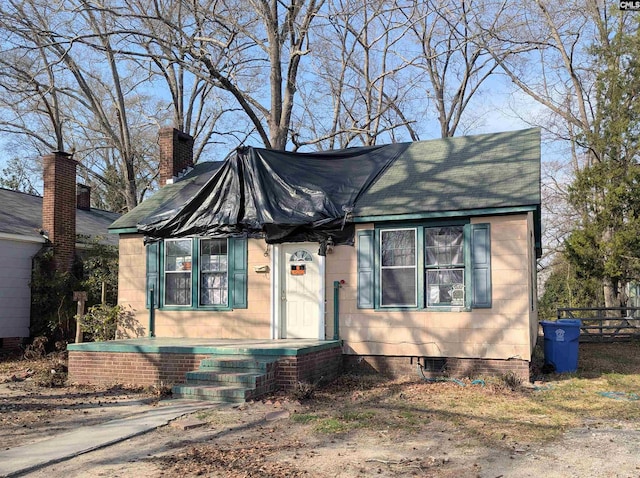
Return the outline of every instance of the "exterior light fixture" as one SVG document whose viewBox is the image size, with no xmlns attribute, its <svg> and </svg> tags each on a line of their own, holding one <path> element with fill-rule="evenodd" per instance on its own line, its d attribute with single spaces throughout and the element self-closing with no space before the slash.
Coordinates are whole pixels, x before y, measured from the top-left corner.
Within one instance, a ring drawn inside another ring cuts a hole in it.
<svg viewBox="0 0 640 478">
<path fill-rule="evenodd" d="M 326 243 L 326 252 L 329 254 L 333 252 L 335 244 L 333 240 L 332 236 L 329 236 Z"/>
</svg>

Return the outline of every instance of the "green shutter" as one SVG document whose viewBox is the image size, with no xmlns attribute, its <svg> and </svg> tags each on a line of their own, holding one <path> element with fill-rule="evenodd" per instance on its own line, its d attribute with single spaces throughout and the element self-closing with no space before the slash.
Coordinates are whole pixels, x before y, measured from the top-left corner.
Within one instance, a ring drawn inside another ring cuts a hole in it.
<svg viewBox="0 0 640 478">
<path fill-rule="evenodd" d="M 229 240 L 232 257 L 231 263 L 232 287 L 231 308 L 247 308 L 247 275 L 247 238 L 234 238 Z"/>
<path fill-rule="evenodd" d="M 472 285 L 473 291 L 473 296 L 472 307 L 479 308 L 491 308 L 492 304 L 491 285 L 491 260 L 490 237 L 490 224 L 473 224 L 471 234 Z"/>
<path fill-rule="evenodd" d="M 357 248 L 358 273 L 357 298 L 358 308 L 374 308 L 375 285 L 374 260 L 375 249 L 374 230 L 364 230 L 358 232 L 358 250 Z"/>
<path fill-rule="evenodd" d="M 151 296 L 150 292 L 152 288 L 154 292 L 154 308 L 158 308 L 159 304 L 160 290 L 159 284 L 160 284 L 159 262 L 160 256 L 160 241 L 147 243 L 146 248 L 146 307 L 150 309 Z"/>
</svg>

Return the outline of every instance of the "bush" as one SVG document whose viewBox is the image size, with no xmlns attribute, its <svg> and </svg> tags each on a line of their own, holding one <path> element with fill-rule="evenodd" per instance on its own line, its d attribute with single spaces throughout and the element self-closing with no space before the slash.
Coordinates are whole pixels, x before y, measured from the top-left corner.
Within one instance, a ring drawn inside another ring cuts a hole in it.
<svg viewBox="0 0 640 478">
<path fill-rule="evenodd" d="M 53 252 L 51 248 L 45 248 L 34 257 L 31 284 L 31 317 L 30 332 L 32 337 L 45 336 L 52 339 L 51 343 L 56 340 L 66 339 L 73 335 L 74 324 L 73 319 L 76 307 L 72 300 L 72 292 L 79 289 L 79 282 L 73 273 L 62 273 L 55 270 L 53 263 Z"/>
<path fill-rule="evenodd" d="M 509 371 L 500 377 L 505 385 L 513 390 L 517 390 L 521 386 L 523 382 L 521 377 L 513 372 Z"/>
<path fill-rule="evenodd" d="M 50 339 L 50 345 L 58 341 L 70 341 L 75 335 L 77 304 L 72 300 L 74 291 L 86 291 L 88 296 L 87 306 L 103 303 L 115 303 L 117 295 L 118 257 L 117 247 L 107 245 L 103 245 L 94 240 L 78 237 L 79 241 L 85 242 L 86 247 L 79 252 L 71 272 L 61 272 L 54 270 L 53 251 L 51 247 L 45 247 L 34 257 L 31 284 L 31 323 L 30 332 L 32 337 L 45 336 Z M 109 305 L 99 313 L 101 326 L 95 323 L 89 333 L 96 332 L 99 337 L 111 336 L 111 331 L 103 327 L 108 327 Z M 122 311 L 112 313 L 119 315 Z"/>
<path fill-rule="evenodd" d="M 116 339 L 116 333 L 119 326 L 132 323 L 133 312 L 119 305 L 113 306 L 104 304 L 100 304 L 89 308 L 88 312 L 80 319 L 82 332 L 90 335 L 90 339 L 96 341 L 104 341 Z"/>
<path fill-rule="evenodd" d="M 300 401 L 307 400 L 312 398 L 316 390 L 316 385 L 306 382 L 298 381 L 291 392 L 291 396 L 295 399 Z"/>
</svg>

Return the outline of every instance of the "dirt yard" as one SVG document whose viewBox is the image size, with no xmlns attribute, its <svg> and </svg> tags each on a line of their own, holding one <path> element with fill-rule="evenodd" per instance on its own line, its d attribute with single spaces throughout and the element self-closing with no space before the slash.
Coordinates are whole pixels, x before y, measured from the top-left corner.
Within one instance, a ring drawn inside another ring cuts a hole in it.
<svg viewBox="0 0 640 478">
<path fill-rule="evenodd" d="M 573 375 L 553 375 L 533 385 L 523 386 L 509 378 L 432 382 L 415 377 L 392 381 L 373 376 L 344 376 L 336 382 L 317 389 L 301 389 L 296 396 L 274 396 L 259 402 L 222 407 L 184 418 L 146 434 L 31 473 L 30 477 L 121 477 L 138 476 L 161 477 L 185 476 L 242 477 L 351 477 L 368 476 L 395 477 L 640 477 L 640 400 L 640 344 L 630 344 L 614 348 L 581 349 L 581 367 L 590 370 Z M 140 404 L 156 402 L 163 394 L 157 390 L 81 387 L 64 384 L 64 356 L 60 354 L 37 360 L 5 360 L 0 363 L 0 432 L 5 447 L 28 443 L 78 427 L 132 414 Z"/>
</svg>

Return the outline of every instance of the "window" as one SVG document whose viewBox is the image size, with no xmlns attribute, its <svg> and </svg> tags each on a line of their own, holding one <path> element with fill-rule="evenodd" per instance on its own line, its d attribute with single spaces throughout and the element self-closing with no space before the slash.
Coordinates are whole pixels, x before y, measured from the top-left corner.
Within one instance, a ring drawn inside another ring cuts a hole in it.
<svg viewBox="0 0 640 478">
<path fill-rule="evenodd" d="M 313 262 L 313 259 L 310 253 L 304 250 L 298 250 L 292 254 L 290 260 L 290 262 Z"/>
<path fill-rule="evenodd" d="M 464 287 L 465 281 L 464 270 L 465 265 L 463 244 L 464 240 L 463 226 L 454 226 L 450 227 L 439 227 L 425 228 L 425 257 L 426 279 L 426 295 L 427 307 L 436 306 L 464 306 Z"/>
<path fill-rule="evenodd" d="M 247 240 L 243 238 L 181 238 L 147 243 L 147 307 L 172 308 L 207 309 L 247 308 Z"/>
<path fill-rule="evenodd" d="M 192 248 L 191 239 L 181 239 L 179 240 L 167 240 L 165 243 L 165 294 L 164 303 L 168 305 L 191 305 L 191 282 L 192 258 L 191 254 Z"/>
<path fill-rule="evenodd" d="M 228 301 L 228 248 L 226 239 L 209 239 L 205 240 L 200 240 L 200 254 L 199 258 L 200 270 L 200 305 L 227 305 Z"/>
<path fill-rule="evenodd" d="M 381 262 L 380 272 L 381 294 L 381 306 L 416 306 L 416 229 L 400 229 L 398 230 L 387 230 L 381 231 L 380 238 Z"/>
<path fill-rule="evenodd" d="M 439 308 L 444 311 L 450 308 L 491 308 L 490 229 L 488 224 L 470 224 L 467 219 L 447 224 L 433 223 L 410 227 L 382 228 L 358 231 L 357 253 L 358 257 L 358 287 L 357 302 L 359 308 Z"/>
</svg>

